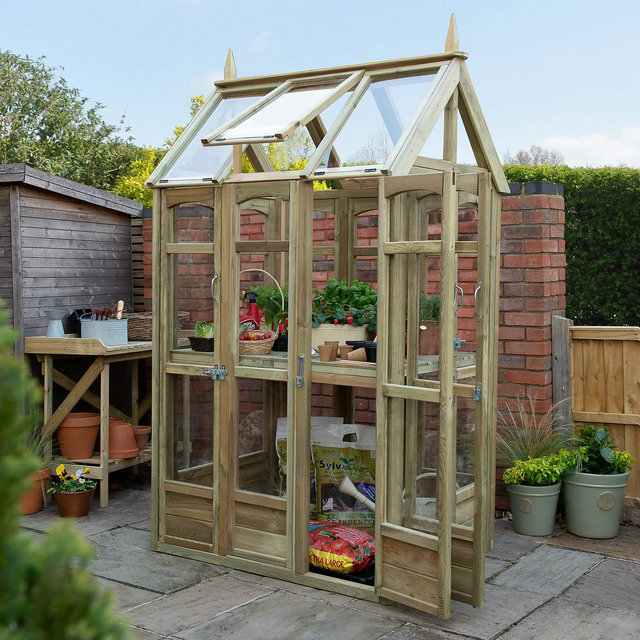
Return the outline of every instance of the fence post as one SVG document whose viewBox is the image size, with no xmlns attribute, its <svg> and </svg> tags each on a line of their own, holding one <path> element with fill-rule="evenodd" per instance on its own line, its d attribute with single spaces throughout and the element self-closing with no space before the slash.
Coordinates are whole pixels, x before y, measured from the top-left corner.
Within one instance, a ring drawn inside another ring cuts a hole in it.
<svg viewBox="0 0 640 640">
<path fill-rule="evenodd" d="M 554 416 L 557 424 L 570 434 L 572 430 L 572 424 L 571 411 L 572 407 L 571 398 L 571 387 L 570 334 L 569 327 L 573 325 L 573 321 L 563 316 L 553 315 L 552 320 L 552 358 L 553 392 Z"/>
</svg>

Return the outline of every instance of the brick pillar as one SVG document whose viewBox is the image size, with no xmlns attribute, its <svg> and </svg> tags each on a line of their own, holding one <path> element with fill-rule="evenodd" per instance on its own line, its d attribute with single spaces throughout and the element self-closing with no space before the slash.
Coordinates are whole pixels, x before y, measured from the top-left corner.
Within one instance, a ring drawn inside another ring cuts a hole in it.
<svg viewBox="0 0 640 640">
<path fill-rule="evenodd" d="M 537 410 L 545 412 L 552 404 L 552 366 L 551 321 L 552 315 L 565 315 L 565 289 L 564 202 L 562 185 L 542 182 L 528 183 L 511 183 L 511 195 L 504 197 L 502 209 L 501 276 L 499 331 L 498 390 L 499 408 L 504 407 L 504 401 L 517 398 L 529 393 L 539 400 Z"/>
</svg>

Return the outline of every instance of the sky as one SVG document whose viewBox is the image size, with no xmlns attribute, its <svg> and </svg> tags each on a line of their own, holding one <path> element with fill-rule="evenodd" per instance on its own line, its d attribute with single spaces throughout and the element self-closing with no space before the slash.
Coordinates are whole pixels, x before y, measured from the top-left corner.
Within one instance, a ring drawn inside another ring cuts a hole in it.
<svg viewBox="0 0 640 640">
<path fill-rule="evenodd" d="M 243 77 L 443 52 L 451 12 L 455 13 L 461 50 L 469 54 L 468 69 L 500 158 L 536 144 L 559 151 L 571 166 L 627 166 L 640 168 L 640 74 L 638 62 L 640 0 L 538 0 L 534 2 L 486 0 L 377 0 L 271 1 L 233 0 L 0 0 L 0 50 L 41 58 L 90 101 L 105 105 L 102 115 L 107 122 L 117 124 L 122 116 L 136 144 L 159 146 L 171 135 L 175 126 L 189 122 L 190 97 L 212 92 L 214 80 L 220 78 L 229 47 L 234 53 L 239 78 Z"/>
</svg>

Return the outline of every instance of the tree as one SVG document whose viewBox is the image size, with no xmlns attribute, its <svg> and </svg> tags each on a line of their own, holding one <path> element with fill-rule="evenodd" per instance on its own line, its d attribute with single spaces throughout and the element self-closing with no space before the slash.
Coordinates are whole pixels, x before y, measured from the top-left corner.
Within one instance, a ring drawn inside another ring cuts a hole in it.
<svg viewBox="0 0 640 640">
<path fill-rule="evenodd" d="M 43 58 L 21 57 L 8 51 L 0 51 L 0 163 L 26 163 L 36 168 L 95 187 L 111 190 L 121 175 L 127 172 L 132 162 L 139 157 L 139 149 L 121 135 L 122 121 L 118 126 L 107 124 L 102 118 L 100 112 L 104 106 L 100 104 L 90 105 L 87 98 L 81 96 L 79 90 L 69 86 L 63 78 L 57 77 L 56 68 L 46 66 Z"/>
<path fill-rule="evenodd" d="M 558 150 L 546 149 L 538 145 L 531 145 L 530 150 L 519 150 L 513 156 L 507 151 L 504 157 L 504 163 L 511 165 L 523 165 L 534 166 L 543 165 L 558 166 L 564 164 L 564 159 L 562 155 Z"/>
<path fill-rule="evenodd" d="M 29 417 L 39 398 L 25 362 L 15 357 L 11 350 L 17 335 L 6 326 L 8 314 L 0 309 L 0 487 L 0 623 L 0 640 L 37 640 L 51 638 L 58 640 L 124 640 L 130 636 L 128 627 L 114 615 L 110 602 L 111 596 L 88 571 L 93 549 L 71 523 L 61 523 L 39 541 L 19 530 L 20 517 L 17 505 L 30 473 L 38 467 L 36 460 L 26 449 L 26 434 L 30 426 Z"/>
</svg>

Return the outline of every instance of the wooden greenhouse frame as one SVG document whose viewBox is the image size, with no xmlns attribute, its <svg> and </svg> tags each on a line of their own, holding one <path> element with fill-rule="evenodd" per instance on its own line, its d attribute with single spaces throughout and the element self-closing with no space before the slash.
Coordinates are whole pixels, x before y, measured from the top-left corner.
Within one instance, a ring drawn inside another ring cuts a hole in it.
<svg viewBox="0 0 640 640">
<path fill-rule="evenodd" d="M 227 60 L 224 77 L 147 182 L 154 191 L 153 232 L 153 548 L 159 550 L 364 598 L 396 601 L 447 618 L 452 597 L 479 607 L 483 601 L 484 555 L 492 539 L 492 499 L 494 432 L 497 376 L 499 244 L 501 195 L 509 190 L 458 45 L 453 17 L 443 54 L 270 76 L 237 78 L 232 53 Z M 322 385 L 333 397 L 333 415 L 353 423 L 355 395 L 363 389 L 375 390 L 376 437 L 375 578 L 372 586 L 310 571 L 308 555 L 313 390 Z M 314 259 L 329 256 L 336 278 L 357 278 L 360 259 L 377 260 L 378 320 L 377 363 L 320 362 L 312 355 L 312 310 Z M 239 291 L 253 281 L 247 272 L 259 270 L 289 285 L 289 351 L 263 354 L 240 352 L 238 339 Z M 339 137 L 349 124 L 366 125 L 360 107 L 365 98 L 378 108 L 393 148 L 383 162 L 341 166 Z M 418 354 L 417 293 L 437 291 L 441 297 L 439 355 Z M 276 144 L 304 129 L 315 147 L 302 170 L 275 171 L 263 142 Z M 177 316 L 183 310 L 215 322 L 214 352 L 194 352 L 183 343 L 190 331 L 178 328 Z M 286 459 L 280 469 L 291 480 L 286 491 L 271 486 L 278 471 L 275 446 L 276 425 L 286 424 Z M 358 215 L 377 211 L 378 245 L 365 246 L 358 242 Z M 314 212 L 329 215 L 335 226 L 335 245 L 314 244 Z M 421 156 L 422 147 L 440 120 L 443 134 L 441 159 Z M 457 163 L 458 131 L 465 130 L 477 164 Z M 419 88 L 408 120 L 393 99 Z M 244 428 L 259 415 L 256 440 L 247 451 Z M 463 264 L 477 274 L 477 282 L 461 281 Z M 332 180 L 334 189 L 314 190 L 316 180 Z M 428 490 L 417 487 L 425 477 L 431 484 Z M 258 230 L 258 238 L 248 235 L 249 226 Z"/>
</svg>

